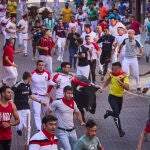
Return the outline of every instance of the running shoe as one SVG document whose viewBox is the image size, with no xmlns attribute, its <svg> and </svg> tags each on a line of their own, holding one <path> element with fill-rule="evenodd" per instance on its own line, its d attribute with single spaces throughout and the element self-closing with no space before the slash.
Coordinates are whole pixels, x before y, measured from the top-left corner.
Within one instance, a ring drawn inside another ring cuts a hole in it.
<svg viewBox="0 0 150 150">
<path fill-rule="evenodd" d="M 22 136 L 22 131 L 21 130 L 17 130 L 17 134 L 20 136 Z"/>
<path fill-rule="evenodd" d="M 125 136 L 125 132 L 121 129 L 119 131 L 119 136 L 121 137 Z"/>
</svg>

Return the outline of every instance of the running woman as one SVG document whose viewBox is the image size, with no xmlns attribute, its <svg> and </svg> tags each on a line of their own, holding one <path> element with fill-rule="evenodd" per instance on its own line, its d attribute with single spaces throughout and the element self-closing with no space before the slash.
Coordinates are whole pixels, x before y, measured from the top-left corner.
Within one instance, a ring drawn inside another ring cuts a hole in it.
<svg viewBox="0 0 150 150">
<path fill-rule="evenodd" d="M 120 117 L 119 117 L 122 107 L 123 100 L 124 90 L 129 90 L 129 80 L 124 71 L 123 73 L 122 67 L 120 62 L 116 62 L 112 64 L 112 73 L 111 71 L 108 78 L 105 82 L 100 90 L 101 94 L 110 83 L 110 89 L 108 99 L 110 105 L 112 109 L 113 110 L 107 110 L 105 116 L 104 114 L 104 119 L 109 118 L 107 117 L 112 116 L 116 125 L 117 128 L 119 132 L 120 137 L 122 137 L 126 134 L 125 133 L 122 129 L 121 124 Z"/>
<path fill-rule="evenodd" d="M 17 108 L 16 108 L 15 104 L 10 101 L 12 96 L 12 92 L 11 88 L 7 86 L 4 86 L 0 88 L 0 96 L 1 94 L 0 103 L 0 150 L 10 150 L 11 146 L 12 135 L 11 126 L 15 126 L 19 124 L 20 122 L 19 116 L 17 112 Z M 11 121 L 12 116 L 14 116 L 14 121 Z"/>
</svg>

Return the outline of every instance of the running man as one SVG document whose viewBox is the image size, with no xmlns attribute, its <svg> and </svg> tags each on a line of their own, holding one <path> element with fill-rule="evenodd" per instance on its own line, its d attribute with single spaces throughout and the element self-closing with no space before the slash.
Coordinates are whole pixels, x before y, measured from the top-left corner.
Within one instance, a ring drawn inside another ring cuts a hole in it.
<svg viewBox="0 0 150 150">
<path fill-rule="evenodd" d="M 82 149 L 87 150 L 104 150 L 104 149 L 101 144 L 98 137 L 96 135 L 97 129 L 97 125 L 95 121 L 91 119 L 87 121 L 86 124 L 86 134 L 81 137 L 80 138 L 77 143 L 76 142 L 75 149 L 73 150 L 84 150 Z"/>
<path fill-rule="evenodd" d="M 100 37 L 100 39 L 96 42 L 102 45 L 101 50 L 102 48 L 102 52 L 100 58 L 100 62 L 102 66 L 103 64 L 103 69 L 101 78 L 102 82 L 104 80 L 104 76 L 105 76 L 108 70 L 108 65 L 111 60 L 112 55 L 115 51 L 115 37 L 111 35 L 108 28 L 105 28 L 104 31 L 104 35 Z M 114 50 L 113 48 L 114 46 Z"/>
<path fill-rule="evenodd" d="M 53 82 L 50 78 L 50 73 L 46 70 L 44 68 L 44 62 L 42 60 L 38 60 L 37 63 L 37 68 L 31 73 L 32 75 L 31 85 L 31 89 L 32 93 L 36 96 L 36 98 L 47 104 L 47 106 L 41 106 L 41 104 L 39 102 L 33 101 L 33 106 L 34 114 L 35 124 L 38 131 L 41 130 L 41 118 L 40 114 L 41 116 L 41 111 L 42 111 L 44 115 L 47 109 L 48 104 L 49 106 L 49 98 L 46 96 L 48 96 L 47 91 L 48 93 L 48 85 L 52 85 L 53 86 L 57 84 Z"/>
<path fill-rule="evenodd" d="M 4 86 L 0 88 L 0 96 L 1 94 L 0 103 L 0 150 L 10 150 L 11 145 L 12 135 L 11 126 L 15 126 L 19 124 L 20 122 L 19 116 L 17 112 L 17 108 L 16 108 L 15 104 L 10 101 L 12 97 L 12 92 L 11 88 L 7 86 Z M 12 116 L 14 117 L 14 121 L 11 121 Z"/>
<path fill-rule="evenodd" d="M 111 110 L 107 110 L 105 116 L 104 114 L 104 119 L 109 118 L 107 117 L 112 116 L 116 125 L 117 128 L 119 132 L 120 137 L 122 137 L 126 134 L 125 133 L 122 129 L 121 124 L 120 117 L 119 117 L 122 107 L 123 100 L 124 90 L 129 90 L 129 80 L 127 76 L 123 71 L 120 62 L 116 62 L 112 64 L 112 73 L 111 71 L 108 78 L 105 82 L 100 90 L 101 94 L 110 83 L 110 89 L 108 99 L 110 105 L 112 109 L 112 112 Z"/>
<path fill-rule="evenodd" d="M 14 93 L 14 102 L 17 108 L 20 119 L 20 124 L 16 127 L 18 135 L 21 136 L 22 136 L 22 132 L 23 128 L 25 128 L 27 132 L 26 139 L 25 139 L 26 141 L 25 146 L 27 146 L 29 145 L 29 141 L 31 133 L 31 128 L 30 121 L 31 115 L 29 103 L 29 98 L 45 106 L 46 104 L 40 100 L 35 97 L 32 93 L 30 88 L 30 84 L 32 77 L 31 79 L 31 74 L 28 72 L 24 72 L 23 74 L 23 78 L 12 87 L 12 89 Z"/>
<path fill-rule="evenodd" d="M 58 138 L 60 141 L 64 150 L 73 150 L 77 140 L 76 130 L 75 129 L 73 120 L 74 116 L 74 114 L 76 115 L 81 125 L 85 125 L 85 123 L 83 122 L 81 114 L 75 102 L 72 97 L 73 95 L 73 90 L 71 86 L 66 86 L 63 90 L 64 96 L 61 100 L 57 100 L 52 103 L 49 107 L 47 111 L 47 114 L 54 112 L 54 113 L 58 119 L 58 123 L 57 134 Z"/>
<path fill-rule="evenodd" d="M 139 67 L 138 63 L 137 56 L 142 56 L 143 52 L 143 47 L 141 43 L 135 39 L 135 31 L 133 30 L 129 30 L 128 34 L 128 38 L 124 39 L 123 43 L 121 44 L 119 48 L 118 55 L 119 56 L 121 52 L 124 45 L 126 46 L 125 51 L 125 55 L 122 65 L 123 70 L 129 75 L 129 68 L 131 65 L 131 69 L 132 67 L 134 78 L 135 76 L 136 84 L 137 92 L 141 92 L 141 90 L 139 78 Z M 139 53 L 137 53 L 137 49 L 139 49 Z"/>
</svg>

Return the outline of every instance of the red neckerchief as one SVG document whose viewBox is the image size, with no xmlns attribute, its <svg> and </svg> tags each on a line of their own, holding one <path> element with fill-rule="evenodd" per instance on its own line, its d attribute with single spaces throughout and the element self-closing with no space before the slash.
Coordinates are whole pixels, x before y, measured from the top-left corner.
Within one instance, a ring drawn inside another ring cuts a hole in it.
<svg viewBox="0 0 150 150">
<path fill-rule="evenodd" d="M 42 131 L 46 137 L 50 140 L 51 143 L 53 143 L 54 139 L 54 134 L 52 134 L 48 132 L 44 129 Z"/>
<path fill-rule="evenodd" d="M 64 98 L 62 98 L 63 103 L 69 107 L 73 109 L 74 109 L 74 100 L 73 99 L 69 100 L 67 100 Z"/>
<path fill-rule="evenodd" d="M 116 21 L 115 25 L 112 25 L 113 27 L 117 25 L 116 24 L 120 21 Z"/>
<path fill-rule="evenodd" d="M 86 32 L 86 34 L 90 34 L 92 31 L 92 30 L 91 28 L 89 32 Z"/>
<path fill-rule="evenodd" d="M 114 76 L 119 76 L 123 74 L 124 74 L 126 73 L 122 70 L 120 70 L 120 71 L 115 74 L 116 73 L 110 72 L 110 74 L 112 74 Z"/>
<path fill-rule="evenodd" d="M 35 72 L 39 74 L 41 74 L 45 72 L 44 68 L 42 71 L 40 71 L 37 69 L 35 69 Z"/>
</svg>

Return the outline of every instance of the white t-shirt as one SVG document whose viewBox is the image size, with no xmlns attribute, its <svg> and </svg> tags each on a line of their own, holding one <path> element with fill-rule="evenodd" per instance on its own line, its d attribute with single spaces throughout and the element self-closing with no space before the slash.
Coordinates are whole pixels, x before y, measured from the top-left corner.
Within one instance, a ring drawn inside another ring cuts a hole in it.
<svg viewBox="0 0 150 150">
<path fill-rule="evenodd" d="M 6 26 L 10 20 L 10 18 L 2 17 L 1 21 L 0 19 L 1 29 L 3 31 L 5 31 Z"/>
<path fill-rule="evenodd" d="M 69 22 L 68 27 L 68 32 L 70 33 L 71 32 L 71 28 L 74 27 L 76 27 L 76 31 L 78 31 L 78 23 L 77 22 L 71 23 L 73 22 Z"/>
<path fill-rule="evenodd" d="M 127 28 L 120 22 L 116 22 L 118 23 L 114 26 L 110 25 L 109 28 L 110 33 L 114 36 L 116 37 L 118 34 L 118 29 L 117 31 L 118 27 L 123 27 L 125 29 Z"/>
<path fill-rule="evenodd" d="M 0 18 L 4 17 L 7 9 L 7 5 L 4 5 L 0 4 Z"/>
<path fill-rule="evenodd" d="M 57 84 L 55 83 L 51 80 L 50 79 L 50 74 L 46 69 L 45 71 L 41 73 L 36 73 L 38 72 L 34 71 L 30 74 L 32 74 L 31 86 L 31 90 L 33 94 L 45 95 L 48 91 L 48 83 L 49 85 L 53 85 Z"/>
<path fill-rule="evenodd" d="M 98 45 L 95 43 L 92 42 L 89 44 L 86 43 L 84 46 L 90 49 L 91 51 L 92 49 L 92 59 L 97 59 L 97 55 L 96 51 L 100 50 L 99 49 Z M 88 51 L 88 60 L 90 60 L 90 53 Z"/>
<path fill-rule="evenodd" d="M 119 47 L 121 45 L 124 40 L 124 39 L 128 38 L 128 34 L 123 34 L 122 36 L 118 35 L 118 37 L 117 35 L 115 40 Z M 126 52 L 125 51 L 126 46 L 124 45 L 121 52 L 122 53 Z"/>
<path fill-rule="evenodd" d="M 72 108 L 68 106 L 61 100 L 55 100 L 49 107 L 51 111 L 53 111 L 56 116 L 58 120 L 58 127 L 60 127 L 66 129 L 72 129 L 74 126 L 73 118 L 74 114 L 74 112 L 78 112 L 80 110 L 77 107 L 76 103 L 74 101 L 74 108 Z"/>
<path fill-rule="evenodd" d="M 62 98 L 63 96 L 63 91 L 64 87 L 69 85 L 70 86 L 71 86 L 72 76 L 70 75 L 65 74 L 61 73 L 56 73 L 58 74 L 55 74 L 52 80 L 56 83 L 57 82 L 61 83 L 59 85 L 60 87 L 56 89 L 55 94 L 56 92 L 56 100 L 58 98 Z"/>
<path fill-rule="evenodd" d="M 86 21 L 87 16 L 88 17 L 87 13 L 82 13 L 84 14 L 79 15 L 81 14 L 76 14 L 75 19 L 79 21 L 82 25 L 84 25 Z"/>
<path fill-rule="evenodd" d="M 94 42 L 94 38 L 96 37 L 96 33 L 92 31 L 89 33 L 83 32 L 81 36 L 81 39 L 82 37 L 85 45 L 85 39 L 86 35 L 89 35 L 91 38 L 91 42 Z"/>
<path fill-rule="evenodd" d="M 26 21 L 23 19 L 22 19 L 18 22 L 18 26 L 21 26 L 21 28 L 25 28 L 20 32 L 23 33 L 27 33 L 28 31 L 28 21 Z"/>
<path fill-rule="evenodd" d="M 13 38 L 17 38 L 16 29 L 17 31 L 16 24 L 10 21 L 9 23 L 8 21 L 8 25 L 7 23 L 6 27 L 8 31 L 12 32 L 14 33 L 7 33 L 6 31 L 6 39 Z"/>
</svg>

